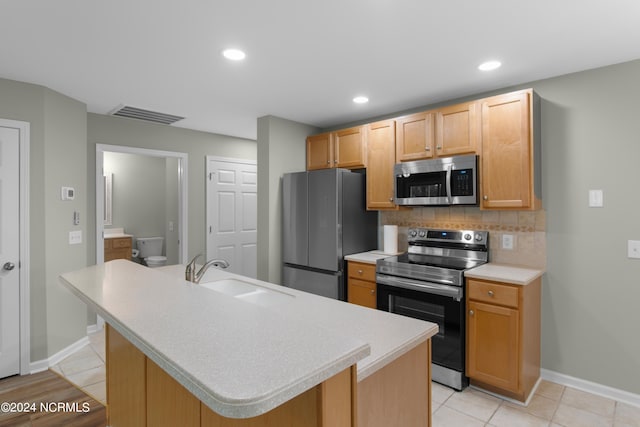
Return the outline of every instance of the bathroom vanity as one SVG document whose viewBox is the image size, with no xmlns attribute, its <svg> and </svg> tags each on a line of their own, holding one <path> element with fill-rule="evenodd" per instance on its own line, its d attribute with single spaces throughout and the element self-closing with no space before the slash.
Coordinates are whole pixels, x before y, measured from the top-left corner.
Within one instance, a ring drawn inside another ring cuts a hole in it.
<svg viewBox="0 0 640 427">
<path fill-rule="evenodd" d="M 125 259 L 130 260 L 132 256 L 132 236 L 127 236 L 109 237 L 105 236 L 104 241 L 104 256 L 105 262 L 110 261 L 116 259 Z"/>
<path fill-rule="evenodd" d="M 184 280 L 184 265 L 150 269 L 128 261 L 117 260 L 60 276 L 62 283 L 107 321 L 107 402 L 110 425 L 276 426 L 285 425 L 323 426 L 386 426 L 390 425 L 417 426 L 430 425 L 430 338 L 438 331 L 435 324 L 373 310 L 247 278 L 216 269 L 209 270 L 199 286 Z"/>
</svg>

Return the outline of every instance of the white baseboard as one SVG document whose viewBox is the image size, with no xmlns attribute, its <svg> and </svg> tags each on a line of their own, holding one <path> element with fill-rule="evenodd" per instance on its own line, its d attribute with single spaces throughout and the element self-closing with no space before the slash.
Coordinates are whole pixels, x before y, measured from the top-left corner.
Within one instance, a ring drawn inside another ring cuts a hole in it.
<svg viewBox="0 0 640 427">
<path fill-rule="evenodd" d="M 64 359 L 78 350 L 89 344 L 89 340 L 86 336 L 58 352 L 47 359 L 36 361 L 30 363 L 30 370 L 31 374 L 47 370 L 48 368 L 57 364 Z"/>
<path fill-rule="evenodd" d="M 89 335 L 97 332 L 101 330 L 103 328 L 97 324 L 87 325 L 87 334 Z"/>
<path fill-rule="evenodd" d="M 640 407 L 640 395 L 589 381 L 545 369 L 541 369 L 541 378 L 552 382 L 577 389 L 621 402 L 638 407 Z"/>
</svg>

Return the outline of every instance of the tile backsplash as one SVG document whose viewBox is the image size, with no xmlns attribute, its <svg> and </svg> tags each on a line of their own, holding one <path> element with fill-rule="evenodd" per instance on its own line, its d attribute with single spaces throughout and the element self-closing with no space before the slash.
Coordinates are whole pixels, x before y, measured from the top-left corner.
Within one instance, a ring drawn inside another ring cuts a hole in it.
<svg viewBox="0 0 640 427">
<path fill-rule="evenodd" d="M 546 265 L 546 214 L 544 210 L 532 211 L 482 211 L 477 207 L 419 207 L 396 211 L 380 211 L 380 225 L 398 225 L 399 231 L 398 250 L 407 250 L 407 229 L 411 227 L 423 227 L 447 229 L 461 229 L 484 230 L 489 231 L 490 241 L 490 262 L 520 265 L 544 269 Z M 506 233 L 514 236 L 513 250 L 502 249 L 502 237 Z"/>
</svg>

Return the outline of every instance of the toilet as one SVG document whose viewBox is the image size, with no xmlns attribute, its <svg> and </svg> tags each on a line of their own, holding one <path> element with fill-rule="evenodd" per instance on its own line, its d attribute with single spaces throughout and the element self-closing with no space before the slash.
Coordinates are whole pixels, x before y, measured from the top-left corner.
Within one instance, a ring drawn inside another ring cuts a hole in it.
<svg viewBox="0 0 640 427">
<path fill-rule="evenodd" d="M 141 238 L 137 238 L 138 258 L 144 260 L 144 263 L 149 267 L 153 268 L 166 265 L 167 257 L 162 255 L 163 243 L 164 237 L 143 237 Z"/>
</svg>

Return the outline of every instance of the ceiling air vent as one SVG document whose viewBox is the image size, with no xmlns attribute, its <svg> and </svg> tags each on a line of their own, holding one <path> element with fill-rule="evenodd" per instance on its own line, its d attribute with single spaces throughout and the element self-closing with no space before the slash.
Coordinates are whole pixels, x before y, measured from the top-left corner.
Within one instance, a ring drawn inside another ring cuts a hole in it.
<svg viewBox="0 0 640 427">
<path fill-rule="evenodd" d="M 143 109 L 124 105 L 121 105 L 109 113 L 112 115 L 123 117 L 131 118 L 165 124 L 172 124 L 186 117 L 177 116 Z"/>
</svg>

